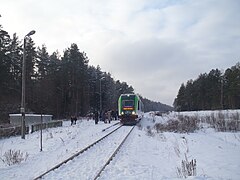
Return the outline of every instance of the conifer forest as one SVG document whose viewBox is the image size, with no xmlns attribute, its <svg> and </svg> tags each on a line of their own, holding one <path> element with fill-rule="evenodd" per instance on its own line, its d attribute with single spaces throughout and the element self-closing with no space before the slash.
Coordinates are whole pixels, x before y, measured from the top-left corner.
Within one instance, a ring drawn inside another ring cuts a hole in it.
<svg viewBox="0 0 240 180">
<path fill-rule="evenodd" d="M 208 73 L 204 73 L 199 75 L 197 79 L 187 81 L 187 83 L 180 86 L 177 96 L 174 102 L 174 108 L 179 111 L 209 110 L 233 109 L 240 109 L 240 63 L 238 62 L 237 64 L 225 70 L 225 72 L 222 72 L 218 69 L 213 69 Z"/>
</svg>

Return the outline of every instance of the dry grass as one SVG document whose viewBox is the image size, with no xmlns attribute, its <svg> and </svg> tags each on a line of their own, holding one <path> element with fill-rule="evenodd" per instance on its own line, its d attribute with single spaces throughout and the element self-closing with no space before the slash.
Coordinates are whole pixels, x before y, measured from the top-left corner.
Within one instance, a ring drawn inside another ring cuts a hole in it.
<svg viewBox="0 0 240 180">
<path fill-rule="evenodd" d="M 198 123 L 198 119 L 194 116 L 192 117 L 188 116 L 184 116 L 180 115 L 176 118 L 178 119 L 170 119 L 166 124 L 156 123 L 154 127 L 158 133 L 161 132 L 173 132 L 186 133 L 190 133 L 195 131 L 199 129 Z"/>
<path fill-rule="evenodd" d="M 227 114 L 229 113 L 224 114 L 221 112 L 220 112 L 217 114 L 215 116 L 213 112 L 210 116 L 206 116 L 204 120 L 203 121 L 210 125 L 210 126 L 218 131 L 222 132 L 226 132 L 228 131 L 233 132 L 240 131 L 240 116 L 238 112 L 233 113 L 231 114 Z"/>
<path fill-rule="evenodd" d="M 196 176 L 196 159 L 191 159 L 193 160 L 189 161 L 186 154 L 185 153 L 185 158 L 186 159 L 182 160 L 181 165 L 181 167 L 177 167 L 177 174 L 179 178 L 187 178 L 189 176 Z"/>
<path fill-rule="evenodd" d="M 209 127 L 216 129 L 216 131 L 223 132 L 229 132 L 227 131 L 233 132 L 240 131 L 240 116 L 238 112 L 229 114 L 227 113 L 222 113 L 221 111 L 216 114 L 212 113 L 209 115 L 201 117 L 196 114 L 196 115 L 192 116 L 182 115 L 178 115 L 174 118 L 170 119 L 167 123 L 164 124 L 158 123 L 155 124 L 154 129 L 158 132 L 156 133 L 166 132 L 187 133 L 192 133 L 201 128 L 201 123 L 205 123 L 209 125 Z"/>
<path fill-rule="evenodd" d="M 4 163 L 8 165 L 9 166 L 16 164 L 20 164 L 22 161 L 26 161 L 28 157 L 28 153 L 27 152 L 24 156 L 23 152 L 22 152 L 19 150 L 15 150 L 9 149 L 11 150 L 6 151 L 3 156 L 3 157 L 0 158 L 3 162 Z"/>
</svg>

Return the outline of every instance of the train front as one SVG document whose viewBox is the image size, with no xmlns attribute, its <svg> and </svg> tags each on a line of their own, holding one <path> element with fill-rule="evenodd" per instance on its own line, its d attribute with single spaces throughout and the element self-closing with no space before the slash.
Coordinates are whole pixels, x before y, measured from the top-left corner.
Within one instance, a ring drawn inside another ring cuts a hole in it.
<svg viewBox="0 0 240 180">
<path fill-rule="evenodd" d="M 121 123 L 125 125 L 135 125 L 138 121 L 137 109 L 138 101 L 136 95 L 132 94 L 123 94 L 125 95 L 121 95 L 119 98 L 118 104 L 119 116 L 121 120 Z"/>
</svg>

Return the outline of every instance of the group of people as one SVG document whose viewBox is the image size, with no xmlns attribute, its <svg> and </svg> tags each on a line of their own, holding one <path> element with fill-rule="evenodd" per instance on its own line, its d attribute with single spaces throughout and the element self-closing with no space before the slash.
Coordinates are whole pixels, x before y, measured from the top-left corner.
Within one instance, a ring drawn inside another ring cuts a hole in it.
<svg viewBox="0 0 240 180">
<path fill-rule="evenodd" d="M 104 111 L 101 113 L 100 114 L 97 110 L 94 114 L 95 125 L 96 123 L 97 125 L 99 120 L 104 122 L 105 123 L 109 123 L 113 120 L 117 120 L 118 119 L 118 115 L 117 111 L 111 110 L 107 110 L 109 111 Z"/>
<path fill-rule="evenodd" d="M 89 114 L 92 115 L 87 117 L 89 118 L 93 118 L 95 120 L 95 124 L 98 124 L 99 121 L 103 121 L 105 123 L 111 123 L 112 120 L 117 120 L 118 118 L 118 111 L 110 110 L 106 111 L 102 111 L 101 113 L 98 111 L 94 111 L 96 112 Z M 73 115 L 70 117 L 71 121 L 71 125 L 76 125 L 77 119 L 78 118 L 74 115 Z"/>
</svg>

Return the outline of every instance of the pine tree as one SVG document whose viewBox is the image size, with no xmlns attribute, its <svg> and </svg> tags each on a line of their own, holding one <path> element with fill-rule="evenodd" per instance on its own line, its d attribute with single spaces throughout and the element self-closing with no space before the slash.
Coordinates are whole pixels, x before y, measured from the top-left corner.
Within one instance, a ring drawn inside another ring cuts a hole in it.
<svg viewBox="0 0 240 180">
<path fill-rule="evenodd" d="M 2 122 L 6 122 L 6 120 L 8 116 L 8 113 L 9 109 L 5 107 L 7 107 L 9 103 L 8 101 L 11 96 L 10 97 L 9 90 L 9 81 L 11 78 L 11 70 L 10 72 L 11 66 L 11 60 L 9 55 L 10 53 L 10 44 L 11 40 L 9 35 L 8 32 L 7 32 L 3 30 L 1 24 L 0 27 L 0 115 L 1 115 L 0 119 L 0 123 Z"/>
<path fill-rule="evenodd" d="M 235 109 L 236 108 L 240 108 L 240 102 L 239 104 L 240 98 L 240 63 L 237 63 L 236 65 L 226 70 L 224 75 L 225 79 L 225 85 L 224 92 L 225 98 L 224 102 L 226 102 L 226 106 L 229 108 Z"/>
<path fill-rule="evenodd" d="M 222 77 L 221 73 L 217 68 L 216 70 L 212 69 L 209 73 L 207 77 L 208 89 L 208 94 L 209 100 L 208 98 L 209 104 L 209 109 L 220 109 L 221 107 L 221 89 Z"/>
<path fill-rule="evenodd" d="M 11 65 L 11 61 L 10 56 L 7 55 L 10 54 L 10 44 L 11 40 L 10 37 L 7 32 L 3 30 L 1 24 L 0 26 L 0 78 L 0 93 L 3 93 L 8 91 L 8 81 L 11 77 L 11 71 L 10 73 Z"/>
<path fill-rule="evenodd" d="M 187 109 L 186 106 L 185 91 L 186 89 L 184 84 L 181 84 L 180 88 L 178 92 L 177 97 L 175 100 L 174 104 L 174 108 L 178 111 L 185 111 Z"/>
<path fill-rule="evenodd" d="M 64 78 L 64 86 L 66 94 L 66 109 L 69 113 L 70 114 L 84 114 L 86 110 L 84 106 L 85 96 L 84 98 L 85 92 L 86 94 L 85 89 L 86 89 L 85 84 L 87 81 L 86 76 L 87 78 L 87 72 L 86 74 L 87 69 L 88 61 L 86 54 L 80 52 L 76 44 L 72 44 L 71 47 L 64 52 L 62 67 L 63 74 Z"/>
<path fill-rule="evenodd" d="M 38 70 L 37 71 L 37 79 L 42 79 L 47 76 L 50 72 L 49 71 L 50 61 L 46 46 L 44 45 L 43 44 L 41 48 L 38 47 L 37 53 L 36 66 Z"/>
<path fill-rule="evenodd" d="M 28 111 L 32 111 L 32 109 L 31 108 L 34 103 L 35 100 L 34 99 L 36 94 L 34 92 L 34 84 L 36 81 L 36 70 L 35 72 L 37 53 L 36 55 L 35 44 L 33 41 L 29 36 L 27 39 L 26 37 L 25 52 L 26 70 L 26 92 L 27 96 L 26 97 L 26 112 Z"/>
</svg>

